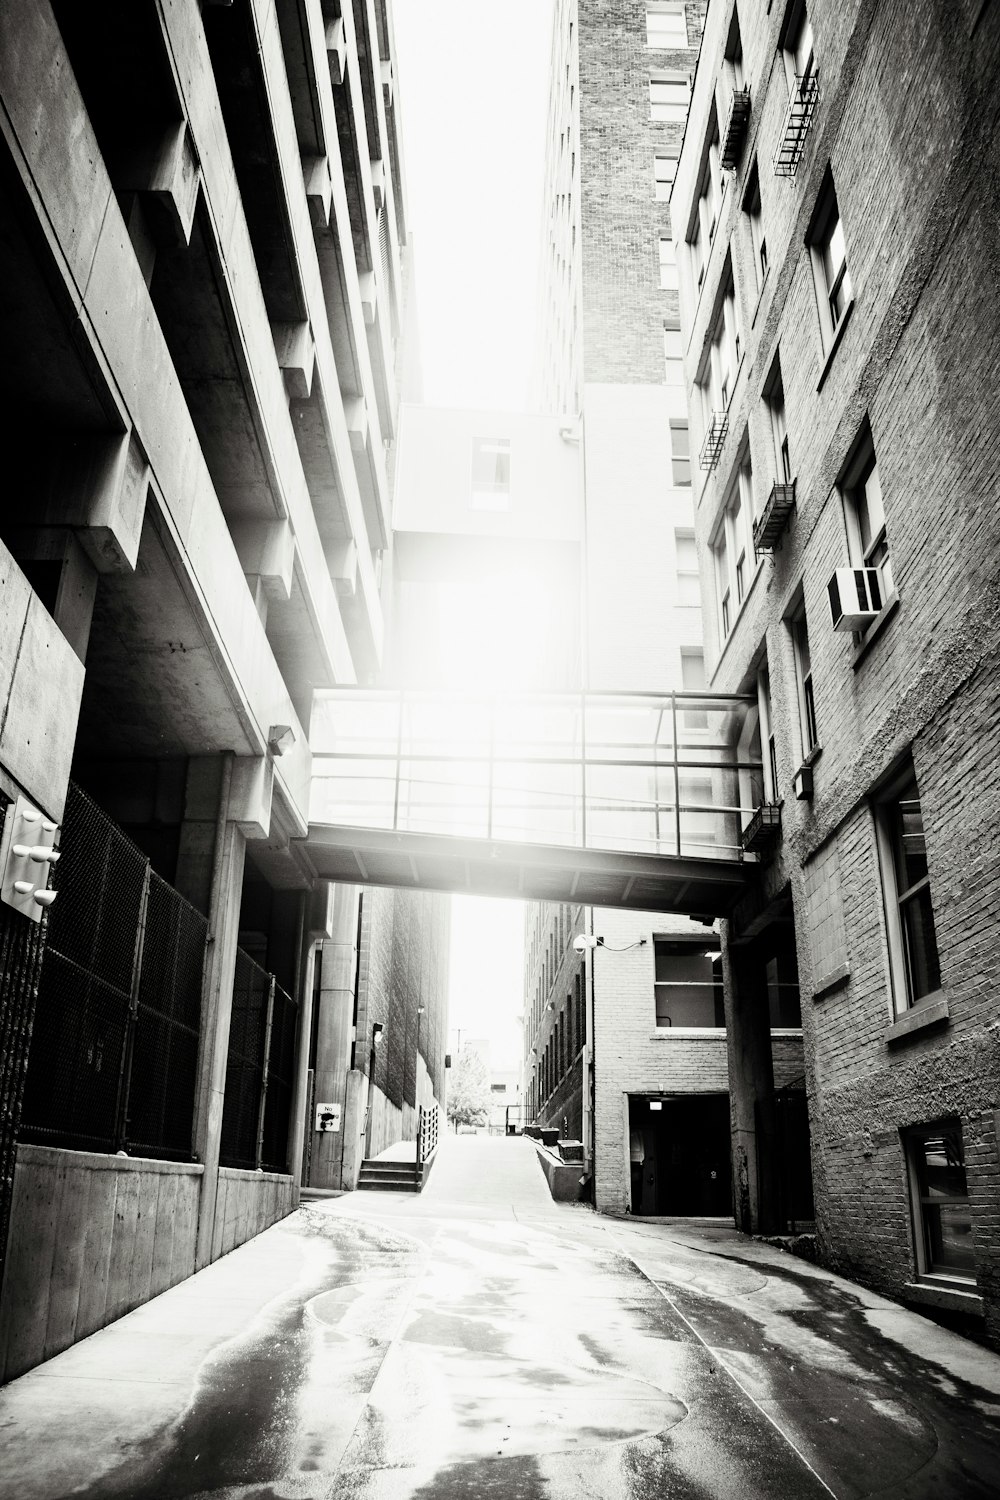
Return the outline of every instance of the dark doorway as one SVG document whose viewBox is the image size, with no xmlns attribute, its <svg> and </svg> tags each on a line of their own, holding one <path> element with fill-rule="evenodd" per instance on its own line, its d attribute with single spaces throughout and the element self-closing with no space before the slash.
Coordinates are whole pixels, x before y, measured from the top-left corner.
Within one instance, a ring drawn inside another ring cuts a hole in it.
<svg viewBox="0 0 1000 1500">
<path fill-rule="evenodd" d="M 633 1214 L 702 1217 L 730 1217 L 732 1213 L 730 1150 L 730 1116 L 728 1094 L 669 1098 L 629 1096 L 630 1151 L 632 1184 L 631 1203 Z"/>
</svg>

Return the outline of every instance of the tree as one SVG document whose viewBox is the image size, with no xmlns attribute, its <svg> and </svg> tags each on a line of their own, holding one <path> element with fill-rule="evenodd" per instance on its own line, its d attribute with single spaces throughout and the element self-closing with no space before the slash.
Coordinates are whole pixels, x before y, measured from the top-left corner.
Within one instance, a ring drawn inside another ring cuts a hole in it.
<svg viewBox="0 0 1000 1500">
<path fill-rule="evenodd" d="M 447 1109 L 447 1117 L 457 1127 L 461 1125 L 482 1125 L 487 1124 L 490 1087 L 485 1063 L 478 1051 L 466 1048 L 460 1055 L 449 1083 Z"/>
</svg>

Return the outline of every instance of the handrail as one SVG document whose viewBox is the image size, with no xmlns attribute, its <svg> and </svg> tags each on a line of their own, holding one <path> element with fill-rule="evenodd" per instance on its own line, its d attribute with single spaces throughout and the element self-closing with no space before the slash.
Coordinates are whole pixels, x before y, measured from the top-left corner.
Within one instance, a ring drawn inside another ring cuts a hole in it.
<svg viewBox="0 0 1000 1500">
<path fill-rule="evenodd" d="M 431 1107 L 420 1106 L 418 1114 L 417 1155 L 417 1168 L 423 1168 L 433 1157 L 438 1147 L 439 1141 L 440 1115 L 439 1105 L 435 1104 Z"/>
</svg>

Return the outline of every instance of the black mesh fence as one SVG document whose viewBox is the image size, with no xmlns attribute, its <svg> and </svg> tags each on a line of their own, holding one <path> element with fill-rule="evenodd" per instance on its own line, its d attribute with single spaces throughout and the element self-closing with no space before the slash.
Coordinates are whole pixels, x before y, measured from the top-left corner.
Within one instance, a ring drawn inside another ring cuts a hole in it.
<svg viewBox="0 0 1000 1500">
<path fill-rule="evenodd" d="M 0 1281 L 2 1276 L 13 1183 L 17 1135 L 21 1112 L 26 1071 L 48 916 L 37 922 L 3 904 L 0 908 Z M 9 799 L 0 792 L 0 824 L 10 804 Z"/>
<path fill-rule="evenodd" d="M 129 1148 L 134 1154 L 183 1157 L 190 1155 L 207 929 L 206 920 L 157 875 L 150 873 L 132 1048 L 126 1134 Z"/>
<path fill-rule="evenodd" d="M 70 785 L 60 840 L 62 854 L 51 881 L 60 894 L 49 914 L 48 940 L 41 972 L 20 1136 L 25 1141 L 102 1151 L 125 1150 L 155 1158 L 191 1158 L 196 1059 L 207 926 L 205 919 L 153 873 L 145 856 L 80 788 Z"/>
<path fill-rule="evenodd" d="M 289 995 L 275 983 L 267 1072 L 261 1165 L 270 1171 L 283 1172 L 287 1171 L 288 1131 L 292 1100 L 297 1014 L 297 1007 Z"/>
<path fill-rule="evenodd" d="M 238 949 L 230 1034 L 220 1160 L 225 1167 L 287 1171 L 288 1127 L 292 1096 L 297 1007 L 275 980 L 243 951 Z"/>
</svg>

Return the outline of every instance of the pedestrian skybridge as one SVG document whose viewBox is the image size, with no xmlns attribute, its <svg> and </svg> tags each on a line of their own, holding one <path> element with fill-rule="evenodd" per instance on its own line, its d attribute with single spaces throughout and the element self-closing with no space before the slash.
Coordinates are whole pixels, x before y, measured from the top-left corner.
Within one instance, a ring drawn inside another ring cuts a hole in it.
<svg viewBox="0 0 1000 1500">
<path fill-rule="evenodd" d="M 716 916 L 729 911 L 744 889 L 755 857 L 745 854 L 740 838 L 763 800 L 757 700 L 731 695 L 586 693 L 474 695 L 346 688 L 317 694 L 312 719 L 313 778 L 308 849 L 318 876 L 334 880 Z"/>
</svg>

